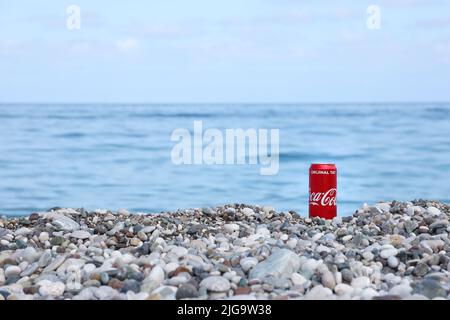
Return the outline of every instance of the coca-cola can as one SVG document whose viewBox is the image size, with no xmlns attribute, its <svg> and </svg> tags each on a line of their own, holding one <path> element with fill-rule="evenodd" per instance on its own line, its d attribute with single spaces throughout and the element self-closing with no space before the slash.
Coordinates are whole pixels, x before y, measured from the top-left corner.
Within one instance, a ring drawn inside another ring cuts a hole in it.
<svg viewBox="0 0 450 320">
<path fill-rule="evenodd" d="M 337 214 L 336 196 L 337 194 L 337 170 L 335 164 L 311 164 L 309 171 L 309 217 L 319 217 L 327 219 L 333 219 Z"/>
</svg>

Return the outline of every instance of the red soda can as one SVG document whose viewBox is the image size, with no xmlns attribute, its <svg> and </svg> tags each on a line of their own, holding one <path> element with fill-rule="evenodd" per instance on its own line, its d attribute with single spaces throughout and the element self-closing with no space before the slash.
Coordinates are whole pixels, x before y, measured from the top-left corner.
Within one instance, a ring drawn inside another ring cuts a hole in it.
<svg viewBox="0 0 450 320">
<path fill-rule="evenodd" d="M 335 164 L 311 164 L 309 171 L 309 217 L 319 217 L 327 219 L 333 219 L 337 214 L 336 196 L 337 194 L 337 170 Z"/>
</svg>

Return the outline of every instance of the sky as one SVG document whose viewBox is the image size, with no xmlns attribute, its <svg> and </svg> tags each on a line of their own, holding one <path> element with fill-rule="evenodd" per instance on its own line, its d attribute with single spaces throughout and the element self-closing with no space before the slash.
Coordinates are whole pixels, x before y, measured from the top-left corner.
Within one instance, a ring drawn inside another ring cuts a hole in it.
<svg viewBox="0 0 450 320">
<path fill-rule="evenodd" d="M 368 1 L 236 0 L 219 1 L 203 0 L 138 0 L 134 1 L 76 0 L 71 1 L 49 0 L 0 0 L 0 103 L 19 102 L 64 103 L 267 103 L 378 102 L 450 102 L 450 0 L 372 0 Z M 67 26 L 67 8 L 70 4 L 80 7 L 80 29 L 70 30 Z M 377 5 L 380 10 L 380 29 L 369 29 L 367 7 Z"/>
</svg>

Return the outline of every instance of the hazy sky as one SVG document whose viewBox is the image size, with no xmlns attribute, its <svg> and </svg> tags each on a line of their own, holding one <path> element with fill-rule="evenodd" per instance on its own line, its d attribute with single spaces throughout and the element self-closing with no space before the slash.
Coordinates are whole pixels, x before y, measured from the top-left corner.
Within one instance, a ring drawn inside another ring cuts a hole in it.
<svg viewBox="0 0 450 320">
<path fill-rule="evenodd" d="M 267 102 L 450 101 L 450 1 L 443 0 L 339 1 L 261 0 L 162 0 L 118 1 L 0 0 L 0 102 Z M 70 31 L 66 26 L 66 7 L 72 3 L 81 7 L 81 29 Z M 371 30 L 366 27 L 367 7 L 373 3 L 381 8 L 381 30 Z"/>
</svg>

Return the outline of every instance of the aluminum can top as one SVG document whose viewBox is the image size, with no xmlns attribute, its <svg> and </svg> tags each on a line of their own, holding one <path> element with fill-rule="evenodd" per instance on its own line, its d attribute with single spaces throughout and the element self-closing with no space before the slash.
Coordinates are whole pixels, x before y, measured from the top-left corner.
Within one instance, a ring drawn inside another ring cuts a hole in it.
<svg viewBox="0 0 450 320">
<path fill-rule="evenodd" d="M 324 164 L 314 163 L 316 164 L 311 164 L 310 168 L 313 169 L 325 169 L 323 170 L 332 169 L 336 169 L 336 165 L 334 164 Z"/>
</svg>

